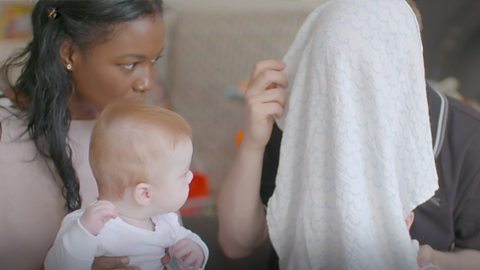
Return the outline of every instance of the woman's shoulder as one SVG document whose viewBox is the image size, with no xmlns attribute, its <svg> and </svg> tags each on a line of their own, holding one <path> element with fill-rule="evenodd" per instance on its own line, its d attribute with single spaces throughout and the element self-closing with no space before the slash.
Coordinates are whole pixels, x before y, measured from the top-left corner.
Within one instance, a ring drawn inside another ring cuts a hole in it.
<svg viewBox="0 0 480 270">
<path fill-rule="evenodd" d="M 9 143 L 13 142 L 16 139 L 23 139 L 27 133 L 25 133 L 26 129 L 26 124 L 24 120 L 20 116 L 20 112 L 14 108 L 8 107 L 0 106 L 0 142 L 4 143 L 8 142 Z"/>
<path fill-rule="evenodd" d="M 17 110 L 9 106 L 6 106 L 2 104 L 4 103 L 0 103 L 0 121 L 2 121 L 2 122 L 6 119 L 10 118 L 11 117 L 15 114 L 16 114 Z M 2 100 L 4 99 L 0 99 L 0 101 Z"/>
<path fill-rule="evenodd" d="M 39 159 L 40 157 L 36 148 L 26 129 L 25 121 L 21 118 L 17 112 L 8 108 L 0 107 L 0 153 L 7 153 L 9 154 L 0 155 L 0 164 L 1 178 L 7 177 L 5 175 L 11 172 L 13 173 L 19 170 L 23 170 L 28 166 L 38 165 L 37 162 L 32 163 L 32 161 L 42 160 L 43 165 L 43 159 Z M 30 177 L 34 177 L 33 173 Z"/>
<path fill-rule="evenodd" d="M 54 240 L 61 221 L 65 213 L 62 191 L 58 182 L 55 172 L 37 151 L 33 142 L 25 131 L 26 126 L 23 120 L 15 115 L 14 111 L 0 107 L 0 123 L 1 127 L 0 150 L 0 212 L 3 216 L 0 220 L 0 243 L 9 243 L 10 250 L 2 250 L 2 260 L 0 264 L 0 269 L 37 269 L 42 263 L 49 248 Z M 33 223 L 35 229 L 31 228 Z M 17 252 L 22 249 L 22 253 Z"/>
</svg>

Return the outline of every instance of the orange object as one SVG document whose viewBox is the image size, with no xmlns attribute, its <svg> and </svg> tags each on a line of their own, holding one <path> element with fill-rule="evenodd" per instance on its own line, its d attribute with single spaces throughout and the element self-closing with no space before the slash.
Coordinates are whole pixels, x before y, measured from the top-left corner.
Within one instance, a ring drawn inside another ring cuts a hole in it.
<svg viewBox="0 0 480 270">
<path fill-rule="evenodd" d="M 236 133 L 235 138 L 235 146 L 238 148 L 241 144 L 243 142 L 244 138 L 245 135 L 243 130 L 240 130 Z"/>
<path fill-rule="evenodd" d="M 190 191 L 187 200 L 185 204 L 180 210 L 181 216 L 191 216 L 196 215 L 203 214 L 208 207 L 208 206 L 212 204 L 212 199 L 210 195 L 210 191 L 208 175 L 202 172 L 194 171 L 193 174 L 193 178 L 190 184 Z"/>
<path fill-rule="evenodd" d="M 2 3 L 0 7 L 0 39 L 30 39 L 32 32 L 30 21 L 30 15 L 34 6 L 28 4 Z"/>
<path fill-rule="evenodd" d="M 193 178 L 190 184 L 190 190 L 188 198 L 192 198 L 205 197 L 209 196 L 209 184 L 208 177 L 205 173 L 199 172 L 193 172 Z"/>
<path fill-rule="evenodd" d="M 248 80 L 244 80 L 240 82 L 238 86 L 240 91 L 243 93 L 241 94 L 245 94 L 247 92 L 248 88 L 249 81 Z"/>
</svg>

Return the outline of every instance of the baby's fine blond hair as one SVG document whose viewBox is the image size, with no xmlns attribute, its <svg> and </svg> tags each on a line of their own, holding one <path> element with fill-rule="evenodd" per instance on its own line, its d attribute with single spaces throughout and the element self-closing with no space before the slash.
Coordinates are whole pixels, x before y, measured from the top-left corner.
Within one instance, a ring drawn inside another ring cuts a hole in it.
<svg viewBox="0 0 480 270">
<path fill-rule="evenodd" d="M 104 199 L 121 199 L 126 188 L 134 186 L 139 183 L 149 181 L 154 172 L 162 169 L 161 161 L 168 157 L 178 142 L 191 138 L 191 129 L 187 121 L 175 112 L 155 106 L 129 102 L 117 102 L 106 107 L 97 120 L 91 136 L 89 159 L 93 174 L 97 182 L 100 198 Z"/>
</svg>

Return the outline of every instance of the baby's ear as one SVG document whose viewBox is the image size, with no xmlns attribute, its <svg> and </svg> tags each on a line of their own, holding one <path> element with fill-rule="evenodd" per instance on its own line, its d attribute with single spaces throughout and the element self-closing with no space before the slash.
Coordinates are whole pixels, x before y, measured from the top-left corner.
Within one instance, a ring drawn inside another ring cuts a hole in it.
<svg viewBox="0 0 480 270">
<path fill-rule="evenodd" d="M 150 205 L 151 201 L 152 189 L 151 185 L 146 183 L 140 183 L 135 186 L 134 193 L 134 198 L 137 203 L 142 206 L 146 206 Z"/>
<path fill-rule="evenodd" d="M 409 231 L 413 223 L 414 219 L 414 213 L 413 211 L 409 213 L 406 219 L 407 230 L 408 229 Z"/>
</svg>

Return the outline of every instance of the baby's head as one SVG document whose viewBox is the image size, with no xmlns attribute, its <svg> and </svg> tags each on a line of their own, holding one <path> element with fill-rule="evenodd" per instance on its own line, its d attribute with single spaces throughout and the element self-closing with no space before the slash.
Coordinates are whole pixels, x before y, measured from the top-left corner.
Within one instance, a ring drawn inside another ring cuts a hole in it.
<svg viewBox="0 0 480 270">
<path fill-rule="evenodd" d="M 106 107 L 97 120 L 92 134 L 90 146 L 90 164 L 98 186 L 100 198 L 121 204 L 127 202 L 127 204 L 142 208 L 147 208 L 153 215 L 176 211 L 183 205 L 187 198 L 192 174 L 189 168 L 192 154 L 191 130 L 189 124 L 179 115 L 171 111 L 159 107 L 129 102 L 119 102 Z"/>
</svg>

